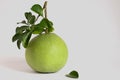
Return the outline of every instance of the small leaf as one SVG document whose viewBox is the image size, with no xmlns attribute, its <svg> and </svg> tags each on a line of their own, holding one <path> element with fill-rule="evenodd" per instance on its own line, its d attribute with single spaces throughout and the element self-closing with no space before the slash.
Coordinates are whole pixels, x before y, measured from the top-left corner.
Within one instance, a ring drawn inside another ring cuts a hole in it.
<svg viewBox="0 0 120 80">
<path fill-rule="evenodd" d="M 19 39 L 20 40 L 22 40 L 21 34 L 19 33 L 15 34 L 12 38 L 12 42 L 14 42 Z"/>
<path fill-rule="evenodd" d="M 27 24 L 25 20 L 22 21 L 17 23 L 18 24 Z"/>
<path fill-rule="evenodd" d="M 54 30 L 53 25 L 53 23 L 47 19 L 45 18 L 40 22 L 44 22 L 40 24 L 47 27 L 46 28 L 48 29 L 48 32 L 52 32 Z"/>
<path fill-rule="evenodd" d="M 22 44 L 24 47 L 25 49 L 27 47 L 32 34 L 32 32 L 27 32 L 25 33 L 24 33 L 23 37 Z"/>
<path fill-rule="evenodd" d="M 46 21 L 46 20 L 47 19 L 43 18 L 40 23 L 34 26 L 34 29 L 33 34 L 39 34 L 43 32 L 45 28 L 48 28 Z"/>
<path fill-rule="evenodd" d="M 28 26 L 20 26 L 22 27 L 17 27 L 16 29 L 16 33 L 21 33 L 30 27 Z"/>
<path fill-rule="evenodd" d="M 18 49 L 20 49 L 20 47 L 21 41 L 19 40 L 18 39 L 17 44 Z"/>
<path fill-rule="evenodd" d="M 27 18 L 28 23 L 33 24 L 35 23 L 35 16 L 31 14 L 33 13 L 30 12 L 26 12 L 25 14 L 26 20 Z"/>
<path fill-rule="evenodd" d="M 48 32 L 52 32 L 54 30 L 53 25 L 53 23 L 47 19 L 45 18 L 43 18 L 39 24 L 35 25 L 35 28 L 33 34 L 38 34 L 42 32 L 43 32 L 44 29 L 48 29 Z"/>
<path fill-rule="evenodd" d="M 38 4 L 36 4 L 32 6 L 31 10 L 35 12 L 41 16 L 43 16 L 43 8 Z"/>
<path fill-rule="evenodd" d="M 43 32 L 44 28 L 45 27 L 40 26 L 40 24 L 36 24 L 38 25 L 34 25 L 33 35 L 34 34 L 39 34 Z"/>
<path fill-rule="evenodd" d="M 47 19 L 45 18 L 43 18 L 40 23 L 40 26 L 46 28 L 48 28 L 47 21 Z"/>
<path fill-rule="evenodd" d="M 26 21 L 24 20 L 20 23 L 22 23 L 26 24 Z"/>
<path fill-rule="evenodd" d="M 29 21 L 32 15 L 32 13 L 30 12 L 26 12 L 25 15 L 26 19 Z"/>
<path fill-rule="evenodd" d="M 17 27 L 16 29 L 16 33 L 19 33 L 19 28 L 21 27 Z"/>
<path fill-rule="evenodd" d="M 48 20 L 48 32 L 52 32 L 54 30 L 53 25 L 53 23 L 52 22 Z"/>
<path fill-rule="evenodd" d="M 34 24 L 35 22 L 35 17 L 36 16 L 32 15 L 29 21 L 30 24 Z"/>
<path fill-rule="evenodd" d="M 79 76 L 78 72 L 74 70 L 75 71 L 72 71 L 68 74 L 65 76 L 72 78 L 79 78 Z"/>
<path fill-rule="evenodd" d="M 53 25 L 53 23 L 47 19 L 45 18 L 44 17 L 40 23 L 40 27 L 41 26 L 48 29 L 48 32 L 52 32 L 54 30 Z"/>
</svg>

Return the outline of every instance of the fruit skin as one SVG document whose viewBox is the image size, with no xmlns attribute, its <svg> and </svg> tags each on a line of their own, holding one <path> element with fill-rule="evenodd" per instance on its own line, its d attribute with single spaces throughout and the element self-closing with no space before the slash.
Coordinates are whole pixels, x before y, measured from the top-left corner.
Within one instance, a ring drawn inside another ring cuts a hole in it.
<svg viewBox="0 0 120 80">
<path fill-rule="evenodd" d="M 48 33 L 46 34 L 41 34 L 33 38 L 30 42 L 27 48 L 26 49 L 25 55 L 26 59 L 27 62 L 32 69 L 38 72 L 48 72 L 46 73 L 52 72 L 56 72 L 58 71 L 66 64 L 68 56 L 68 51 L 67 47 L 65 43 L 59 36 L 54 33 Z"/>
</svg>

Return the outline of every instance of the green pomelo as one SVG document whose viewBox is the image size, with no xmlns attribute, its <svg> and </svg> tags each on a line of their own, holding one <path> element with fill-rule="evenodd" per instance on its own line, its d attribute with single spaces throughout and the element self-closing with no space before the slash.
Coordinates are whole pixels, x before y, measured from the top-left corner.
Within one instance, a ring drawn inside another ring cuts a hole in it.
<svg viewBox="0 0 120 80">
<path fill-rule="evenodd" d="M 68 56 L 68 51 L 67 47 L 65 43 L 59 36 L 54 33 L 49 33 L 47 34 L 42 34 L 35 37 L 31 40 L 27 48 L 26 47 L 26 51 L 25 55 L 27 63 L 29 64 L 32 69 L 38 72 L 56 72 L 60 70 L 66 63 Z"/>
</svg>

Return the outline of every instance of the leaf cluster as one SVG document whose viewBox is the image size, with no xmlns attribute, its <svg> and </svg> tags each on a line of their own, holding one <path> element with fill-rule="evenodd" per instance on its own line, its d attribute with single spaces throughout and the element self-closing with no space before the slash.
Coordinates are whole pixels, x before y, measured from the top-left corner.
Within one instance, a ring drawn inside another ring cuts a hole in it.
<svg viewBox="0 0 120 80">
<path fill-rule="evenodd" d="M 25 12 L 24 17 L 25 15 L 26 20 L 24 20 L 20 22 L 16 23 L 18 24 L 22 24 L 22 26 L 16 27 L 16 32 L 12 38 L 12 42 L 16 42 L 15 41 L 17 42 L 17 47 L 20 49 L 21 42 L 23 46 L 25 48 L 27 48 L 29 41 L 32 35 L 32 34 L 36 34 L 49 33 L 53 31 L 54 30 L 53 25 L 53 24 L 48 18 L 44 17 L 45 13 L 44 14 L 45 7 L 42 7 L 38 4 L 36 4 L 32 6 L 31 9 L 31 10 L 37 14 L 38 16 L 33 15 L 31 12 Z M 38 20 L 39 17 L 43 18 L 39 21 Z"/>
</svg>

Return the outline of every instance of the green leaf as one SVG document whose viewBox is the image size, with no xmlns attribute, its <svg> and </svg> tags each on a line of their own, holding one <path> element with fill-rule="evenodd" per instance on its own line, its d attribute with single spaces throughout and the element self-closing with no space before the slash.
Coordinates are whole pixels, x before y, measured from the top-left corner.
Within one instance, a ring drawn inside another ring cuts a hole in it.
<svg viewBox="0 0 120 80">
<path fill-rule="evenodd" d="M 33 15 L 32 14 L 31 12 L 26 12 L 25 14 L 26 20 L 27 18 L 28 23 L 33 24 L 35 23 L 35 18 L 37 18 Z"/>
<path fill-rule="evenodd" d="M 38 34 L 44 31 L 44 29 L 48 29 L 48 32 L 52 32 L 54 30 L 53 25 L 53 23 L 47 19 L 45 18 L 43 18 L 40 23 L 34 26 L 35 28 L 33 34 Z"/>
<path fill-rule="evenodd" d="M 16 29 L 16 33 L 21 33 L 29 28 L 29 26 L 20 26 L 22 27 L 17 27 Z"/>
<path fill-rule="evenodd" d="M 18 49 L 20 49 L 20 47 L 21 41 L 19 40 L 18 39 L 17 44 Z"/>
<path fill-rule="evenodd" d="M 31 14 L 33 13 L 30 12 L 26 12 L 25 14 L 26 20 L 27 18 L 28 23 L 33 24 L 35 23 L 35 16 Z"/>
<path fill-rule="evenodd" d="M 41 16 L 43 16 L 43 8 L 38 4 L 36 4 L 32 6 L 31 10 L 35 12 Z"/>
<path fill-rule="evenodd" d="M 40 24 L 36 24 L 38 25 L 34 25 L 33 35 L 34 34 L 39 34 L 43 32 L 44 28 L 45 27 L 40 26 Z"/>
<path fill-rule="evenodd" d="M 54 30 L 53 25 L 53 23 L 46 18 L 45 17 L 42 21 L 41 25 L 43 26 L 47 26 L 46 27 L 48 30 L 48 32 L 52 32 Z"/>
<path fill-rule="evenodd" d="M 79 78 L 79 75 L 77 71 L 74 70 L 72 71 L 68 74 L 65 76 L 72 78 Z"/>
<path fill-rule="evenodd" d="M 17 40 L 22 40 L 22 34 L 18 33 L 16 34 L 12 37 L 12 42 L 15 42 Z"/>
<path fill-rule="evenodd" d="M 32 15 L 29 21 L 30 24 L 34 24 L 35 22 L 35 17 L 36 16 Z"/>
<path fill-rule="evenodd" d="M 22 44 L 25 49 L 26 48 L 29 42 L 30 38 L 32 34 L 32 31 L 27 31 L 23 33 L 18 33 L 13 36 L 12 41 L 14 41 L 12 42 L 17 41 L 17 46 L 20 50 L 20 45 L 22 41 Z"/>
<path fill-rule="evenodd" d="M 53 25 L 53 23 L 52 22 L 48 20 L 47 22 L 48 26 L 48 32 L 52 32 L 54 30 Z"/>
<path fill-rule="evenodd" d="M 17 23 L 18 24 L 27 24 L 25 20 L 22 21 Z"/>
<path fill-rule="evenodd" d="M 27 47 L 32 34 L 32 32 L 27 32 L 23 34 L 23 37 L 22 44 L 25 49 Z"/>
<path fill-rule="evenodd" d="M 40 23 L 34 26 L 34 30 L 33 34 L 39 34 L 43 32 L 45 28 L 49 28 L 47 26 L 46 20 L 47 19 L 43 18 Z"/>
<path fill-rule="evenodd" d="M 25 16 L 28 21 L 31 19 L 32 13 L 30 12 L 25 12 Z"/>
</svg>

